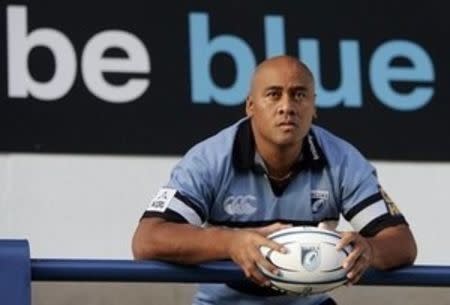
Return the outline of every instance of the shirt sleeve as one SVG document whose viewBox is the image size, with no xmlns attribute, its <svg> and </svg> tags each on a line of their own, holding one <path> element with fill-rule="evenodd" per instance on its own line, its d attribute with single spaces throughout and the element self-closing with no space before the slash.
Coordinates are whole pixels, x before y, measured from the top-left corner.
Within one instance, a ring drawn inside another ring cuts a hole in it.
<svg viewBox="0 0 450 305">
<path fill-rule="evenodd" d="M 385 228 L 403 223 L 407 224 L 405 218 L 397 207 L 380 185 L 376 174 L 376 170 L 356 149 L 352 148 L 346 158 L 343 165 L 341 176 L 341 189 L 343 216 L 352 226 L 357 231 L 364 236 L 373 236 Z"/>
<path fill-rule="evenodd" d="M 209 214 L 209 206 L 213 199 L 212 168 L 208 166 L 207 159 L 197 150 L 192 150 L 173 168 L 168 184 L 160 189 L 156 195 L 150 202 L 147 209 L 141 218 L 152 217 L 161 217 L 169 221 L 180 223 L 189 223 L 198 226 L 203 225 L 208 218 Z"/>
</svg>

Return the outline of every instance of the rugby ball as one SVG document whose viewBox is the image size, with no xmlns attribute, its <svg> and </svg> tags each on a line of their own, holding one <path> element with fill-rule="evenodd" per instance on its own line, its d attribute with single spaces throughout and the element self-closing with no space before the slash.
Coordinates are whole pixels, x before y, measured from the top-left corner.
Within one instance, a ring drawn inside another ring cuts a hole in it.
<svg viewBox="0 0 450 305">
<path fill-rule="evenodd" d="M 291 228 L 283 229 L 269 235 L 268 238 L 282 245 L 288 250 L 285 254 L 272 250 L 267 247 L 263 246 L 260 249 L 265 258 L 279 269 L 280 273 L 276 275 L 259 266 L 262 273 L 270 280 L 272 288 L 284 293 L 306 295 L 321 293 L 337 288 L 347 282 L 346 271 L 342 266 L 343 260 L 348 256 L 351 251 L 350 246 L 338 251 L 336 246 L 340 239 L 339 233 L 332 231 L 315 227 L 293 227 Z"/>
</svg>

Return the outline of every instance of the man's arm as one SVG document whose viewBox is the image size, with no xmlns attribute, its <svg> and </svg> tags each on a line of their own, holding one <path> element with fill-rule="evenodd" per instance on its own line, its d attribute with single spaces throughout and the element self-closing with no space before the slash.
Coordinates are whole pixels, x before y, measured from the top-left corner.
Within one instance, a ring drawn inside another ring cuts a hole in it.
<svg viewBox="0 0 450 305">
<path fill-rule="evenodd" d="M 400 266 L 413 264 L 417 255 L 417 247 L 412 233 L 406 224 L 405 224 L 395 226 L 386 228 L 373 237 L 368 239 L 372 247 L 372 261 L 371 266 L 378 269 L 385 270 Z"/>
<path fill-rule="evenodd" d="M 417 254 L 417 247 L 412 233 L 406 224 L 400 224 L 398 225 L 385 228 L 372 237 L 365 238 L 356 232 L 346 232 L 342 233 L 342 238 L 338 247 L 341 248 L 347 245 L 353 245 L 353 250 L 344 262 L 343 267 L 348 270 L 348 278 L 351 283 L 356 283 L 368 267 L 371 267 L 383 270 L 387 270 L 393 268 L 413 264 Z"/>
<path fill-rule="evenodd" d="M 142 218 L 133 236 L 132 245 L 133 254 L 136 259 L 156 259 L 187 264 L 195 264 L 214 260 L 231 259 L 241 267 L 248 278 L 262 285 L 268 280 L 256 269 L 258 264 L 276 274 L 277 268 L 264 259 L 259 249 L 262 245 L 266 246 L 276 251 L 283 251 L 282 246 L 266 238 L 263 234 L 269 234 L 285 226 L 277 224 L 259 229 L 251 230 L 236 230 L 218 227 L 212 227 L 204 228 L 182 223 L 169 222 L 159 217 Z"/>
</svg>

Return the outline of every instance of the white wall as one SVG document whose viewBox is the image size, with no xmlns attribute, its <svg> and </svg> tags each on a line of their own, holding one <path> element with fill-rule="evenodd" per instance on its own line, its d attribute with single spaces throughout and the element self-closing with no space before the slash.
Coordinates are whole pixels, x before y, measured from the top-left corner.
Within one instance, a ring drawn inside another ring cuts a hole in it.
<svg viewBox="0 0 450 305">
<path fill-rule="evenodd" d="M 131 236 L 138 220 L 155 191 L 167 180 L 172 167 L 179 158 L 145 157 L 126 157 L 70 155 L 18 154 L 0 155 L 0 238 L 25 238 L 30 241 L 32 258 L 58 258 L 131 258 L 130 245 Z M 419 255 L 417 263 L 450 265 L 450 246 L 445 235 L 447 228 L 446 221 L 450 208 L 447 204 L 447 186 L 450 179 L 450 164 L 375 162 L 381 182 L 390 195 L 399 206 L 409 221 L 419 244 Z"/>
<path fill-rule="evenodd" d="M 383 186 L 405 215 L 415 235 L 418 244 L 419 250 L 417 263 L 430 264 L 441 264 L 450 265 L 450 245 L 446 234 L 449 231 L 448 220 L 450 213 L 449 197 L 450 163 L 407 163 L 373 162 L 378 170 L 380 180 Z"/>
<path fill-rule="evenodd" d="M 168 177 L 170 168 L 177 162 L 175 158 L 158 158 L 50 155 L 15 155 L 0 156 L 0 237 L 5 238 L 26 238 L 30 241 L 32 257 L 38 257 L 127 258 L 131 257 L 130 240 L 137 221 L 145 209 L 149 198 Z"/>
</svg>

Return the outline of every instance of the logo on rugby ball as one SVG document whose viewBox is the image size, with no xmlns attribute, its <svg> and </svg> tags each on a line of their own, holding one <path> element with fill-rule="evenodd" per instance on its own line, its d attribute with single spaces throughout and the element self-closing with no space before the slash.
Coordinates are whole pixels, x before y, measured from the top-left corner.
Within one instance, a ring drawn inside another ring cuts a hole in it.
<svg viewBox="0 0 450 305">
<path fill-rule="evenodd" d="M 298 293 L 302 296 L 308 296 L 313 292 L 313 288 L 311 286 L 307 286 L 300 292 Z"/>
<path fill-rule="evenodd" d="M 301 249 L 301 262 L 304 269 L 310 272 L 312 272 L 316 270 L 320 266 L 321 262 L 321 255 L 320 246 L 302 246 Z"/>
</svg>

